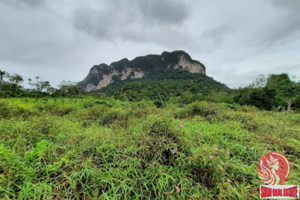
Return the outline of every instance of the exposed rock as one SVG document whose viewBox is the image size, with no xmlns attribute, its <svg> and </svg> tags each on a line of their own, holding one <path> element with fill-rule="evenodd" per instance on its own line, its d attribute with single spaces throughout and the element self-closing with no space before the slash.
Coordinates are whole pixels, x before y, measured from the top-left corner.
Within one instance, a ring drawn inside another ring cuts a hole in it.
<svg viewBox="0 0 300 200">
<path fill-rule="evenodd" d="M 127 59 L 123 59 L 117 62 L 114 62 L 109 65 L 105 64 L 96 65 L 92 67 L 87 77 L 77 85 L 85 91 L 94 91 L 103 88 L 116 81 L 131 79 L 135 79 L 142 78 L 150 74 L 155 70 L 183 70 L 188 71 L 192 73 L 198 73 L 205 74 L 205 66 L 199 62 L 191 59 L 191 58 L 186 52 L 182 51 L 176 51 L 172 52 L 164 52 L 160 55 L 149 55 L 141 57 L 138 57 L 130 61 Z"/>
<path fill-rule="evenodd" d="M 178 66 L 183 68 L 183 69 L 188 71 L 192 73 L 201 73 L 205 74 L 205 68 L 203 68 L 201 64 L 196 62 L 190 62 L 190 60 L 186 58 L 186 56 L 185 55 L 181 55 L 179 59 Z"/>
</svg>

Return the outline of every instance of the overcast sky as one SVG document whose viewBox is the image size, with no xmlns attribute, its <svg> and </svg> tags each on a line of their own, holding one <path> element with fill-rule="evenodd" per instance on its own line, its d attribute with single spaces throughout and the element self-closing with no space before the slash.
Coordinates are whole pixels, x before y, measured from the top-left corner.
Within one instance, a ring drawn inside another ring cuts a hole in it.
<svg viewBox="0 0 300 200">
<path fill-rule="evenodd" d="M 38 75 L 56 86 L 63 80 L 80 81 L 85 77 L 93 65 L 103 63 L 109 63 L 125 58 L 132 59 L 137 56 L 149 54 L 160 54 L 164 51 L 183 50 L 190 54 L 192 58 L 200 61 L 206 66 L 207 74 L 231 87 L 246 86 L 261 74 L 280 73 L 285 72 L 300 77 L 300 0 L 230 0 L 226 1 L 214 0 L 94 0 L 77 1 L 73 0 L 0 0 L 0 69 L 13 73 L 22 74 L 26 79 Z"/>
</svg>

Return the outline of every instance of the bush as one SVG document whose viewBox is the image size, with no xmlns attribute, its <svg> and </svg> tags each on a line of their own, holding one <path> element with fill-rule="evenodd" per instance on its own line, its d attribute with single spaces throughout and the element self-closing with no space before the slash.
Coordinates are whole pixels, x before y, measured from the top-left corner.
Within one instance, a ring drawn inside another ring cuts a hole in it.
<svg viewBox="0 0 300 200">
<path fill-rule="evenodd" d="M 174 156 L 172 156 L 172 150 L 176 149 L 176 150 L 182 154 L 186 154 L 190 155 L 190 151 L 184 144 L 180 138 L 181 133 L 177 130 L 173 129 L 171 126 L 172 122 L 167 119 L 160 119 L 153 121 L 150 126 L 145 127 L 147 134 L 140 139 L 138 146 L 142 146 L 138 152 L 138 155 L 143 159 L 142 162 L 145 165 L 149 165 L 149 163 L 159 163 L 164 165 L 175 166 L 176 164 L 176 160 Z"/>
<path fill-rule="evenodd" d="M 66 115 L 70 113 L 75 110 L 77 109 L 75 107 L 67 106 L 60 106 L 45 104 L 38 104 L 37 107 L 38 110 L 41 111 L 49 113 L 53 115 L 56 115 L 61 116 Z"/>
<path fill-rule="evenodd" d="M 197 115 L 210 118 L 211 116 L 219 114 L 225 110 L 226 110 L 225 107 L 215 103 L 209 103 L 205 101 L 201 101 L 199 102 L 195 102 L 191 104 L 188 105 L 180 111 L 175 114 L 176 117 L 181 118 L 186 118 L 191 117 Z"/>
<path fill-rule="evenodd" d="M 278 103 L 276 98 L 276 94 L 275 90 L 266 88 L 242 88 L 237 91 L 237 95 L 234 98 L 235 102 L 236 102 L 242 105 L 250 105 L 255 106 L 261 109 L 270 110 L 277 106 Z"/>
<path fill-rule="evenodd" d="M 128 115 L 124 109 L 118 108 L 113 108 L 102 106 L 96 106 L 94 107 L 86 108 L 85 110 L 76 113 L 76 116 L 83 121 L 84 121 L 84 124 L 99 123 L 97 124 L 104 125 L 109 125 L 115 123 L 117 123 L 123 126 L 126 126 L 126 122 L 128 118 Z"/>
<path fill-rule="evenodd" d="M 25 108 L 27 109 L 15 105 L 11 105 L 9 102 L 5 101 L 1 102 L 0 103 L 0 118 L 7 119 L 14 117 L 21 117 L 27 119 L 30 117 L 37 116 L 39 115 L 39 113 L 35 111 L 33 111 L 28 108 Z"/>
</svg>

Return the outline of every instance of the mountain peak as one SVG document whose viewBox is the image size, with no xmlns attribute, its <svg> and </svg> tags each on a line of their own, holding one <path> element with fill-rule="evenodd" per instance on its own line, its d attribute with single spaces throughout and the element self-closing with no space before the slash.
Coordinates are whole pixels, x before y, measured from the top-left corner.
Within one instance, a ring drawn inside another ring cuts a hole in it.
<svg viewBox="0 0 300 200">
<path fill-rule="evenodd" d="M 149 55 L 137 57 L 130 61 L 126 58 L 113 62 L 109 65 L 105 64 L 105 63 L 98 65 L 93 66 L 87 76 L 83 81 L 79 83 L 79 87 L 85 91 L 93 91 L 101 89 L 118 80 L 134 79 L 141 78 L 150 75 L 153 71 L 162 70 L 178 70 L 187 71 L 193 73 L 205 74 L 205 66 L 198 61 L 192 59 L 189 54 L 184 51 L 180 50 L 169 52 L 165 51 L 160 55 Z"/>
<path fill-rule="evenodd" d="M 170 55 L 175 56 L 182 56 L 180 55 L 188 56 L 190 58 L 189 54 L 182 50 L 175 50 L 171 52 L 166 51 L 162 52 L 161 56 L 166 56 Z"/>
</svg>

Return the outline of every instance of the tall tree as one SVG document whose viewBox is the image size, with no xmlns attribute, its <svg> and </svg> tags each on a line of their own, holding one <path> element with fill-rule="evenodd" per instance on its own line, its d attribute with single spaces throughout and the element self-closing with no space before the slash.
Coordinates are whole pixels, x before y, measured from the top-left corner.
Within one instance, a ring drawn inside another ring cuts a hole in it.
<svg viewBox="0 0 300 200">
<path fill-rule="evenodd" d="M 20 83 L 22 83 L 24 81 L 23 77 L 17 74 L 14 74 L 10 76 L 9 79 L 13 84 L 16 84 L 14 85 L 13 86 L 13 87 L 16 92 L 18 88 Z"/>
<path fill-rule="evenodd" d="M 78 88 L 76 83 L 70 81 L 66 81 L 64 80 L 60 83 L 59 88 L 61 89 L 59 89 L 62 94 L 68 96 L 76 95 L 80 94 L 80 89 Z"/>
<path fill-rule="evenodd" d="M 286 74 L 281 74 L 277 75 L 273 74 L 268 78 L 266 87 L 270 89 L 274 89 L 279 98 L 280 98 L 286 102 L 287 104 L 287 110 L 290 111 L 292 106 L 292 104 L 297 96 L 298 96 L 300 92 L 300 88 L 298 83 L 291 81 L 288 75 Z"/>
<path fill-rule="evenodd" d="M 39 76 L 36 76 L 35 79 L 36 80 L 35 83 L 32 83 L 32 79 L 28 80 L 30 83 L 28 84 L 33 85 L 36 87 L 36 91 L 40 92 L 41 93 L 43 89 L 42 85 L 43 81 Z"/>
<path fill-rule="evenodd" d="M 267 78 L 262 74 L 260 74 L 259 77 L 258 77 L 248 86 L 251 88 L 261 88 L 265 87 L 267 82 Z"/>
<path fill-rule="evenodd" d="M 0 91 L 4 90 L 3 89 L 3 79 L 6 74 L 6 72 L 1 70 L 0 71 Z"/>
<path fill-rule="evenodd" d="M 49 81 L 41 81 L 40 84 L 41 91 L 45 91 L 44 90 L 48 91 L 48 90 L 51 86 Z"/>
<path fill-rule="evenodd" d="M 11 76 L 10 77 L 10 81 L 16 84 L 17 86 L 24 81 L 23 77 L 21 75 L 15 74 Z"/>
<path fill-rule="evenodd" d="M 30 78 L 26 79 L 28 80 L 28 84 L 31 86 L 35 84 L 32 83 L 32 79 Z"/>
</svg>

